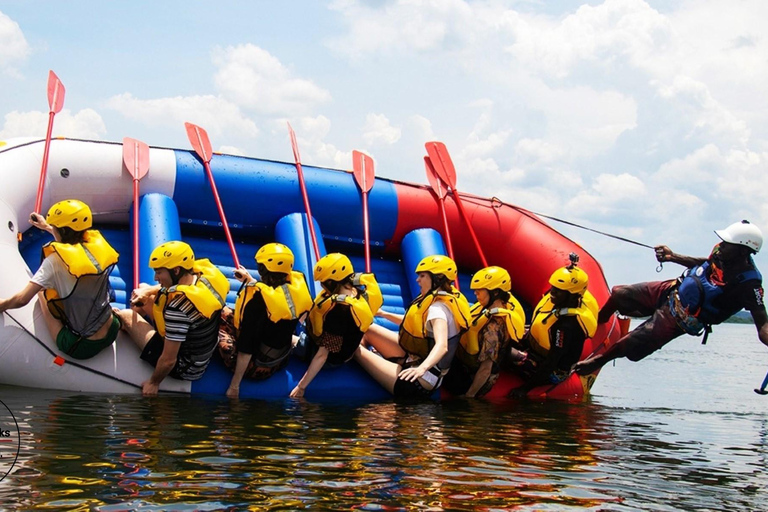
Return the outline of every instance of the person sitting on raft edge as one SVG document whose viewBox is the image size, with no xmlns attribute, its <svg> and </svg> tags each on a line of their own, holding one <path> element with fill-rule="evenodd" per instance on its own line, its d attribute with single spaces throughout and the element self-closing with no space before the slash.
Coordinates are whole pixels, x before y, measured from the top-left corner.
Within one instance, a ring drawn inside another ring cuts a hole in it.
<svg viewBox="0 0 768 512">
<path fill-rule="evenodd" d="M 293 270 L 294 255 L 288 247 L 279 243 L 267 243 L 254 254 L 261 282 L 253 279 L 244 267 L 240 266 L 235 273 L 235 278 L 243 283 L 238 293 L 234 313 L 225 306 L 222 317 L 232 318 L 232 327 L 234 331 L 234 343 L 229 336 L 220 336 L 218 347 L 225 365 L 234 372 L 226 396 L 233 398 L 238 398 L 242 379 L 265 380 L 288 364 L 293 345 L 293 334 L 300 319 L 311 307 L 312 299 L 303 273 Z"/>
<path fill-rule="evenodd" d="M 305 390 L 324 366 L 339 366 L 348 362 L 353 358 L 365 333 L 372 324 L 374 316 L 383 303 L 383 297 L 373 273 L 355 273 L 351 262 L 346 255 L 339 253 L 332 253 L 323 257 L 315 264 L 314 279 L 321 283 L 322 289 L 317 295 L 307 320 L 306 335 L 300 342 L 305 348 L 305 359 L 311 359 L 308 369 L 291 392 L 289 397 L 296 398 L 304 396 Z"/>
<path fill-rule="evenodd" d="M 86 359 L 94 356 L 114 342 L 119 332 L 120 324 L 110 305 L 109 275 L 118 261 L 118 254 L 97 230 L 92 229 L 92 213 L 89 206 L 82 201 L 72 199 L 59 202 L 50 207 L 45 220 L 37 213 L 30 214 L 30 224 L 53 235 L 54 241 L 43 246 L 43 263 L 25 287 L 9 299 L 0 299 L 0 312 L 26 306 L 39 291 L 43 316 L 51 336 L 55 339 L 57 347 L 63 353 L 76 359 Z"/>
<path fill-rule="evenodd" d="M 763 236 L 758 226 L 742 220 L 714 233 L 722 240 L 713 249 L 708 259 L 675 254 L 665 244 L 655 247 L 658 262 L 672 262 L 688 267 L 678 279 L 616 286 L 612 288 L 611 296 L 599 312 L 598 323 L 606 323 L 616 311 L 625 316 L 650 318 L 623 337 L 605 352 L 576 363 L 572 368 L 577 374 L 585 375 L 595 372 L 608 362 L 625 356 L 632 361 L 638 361 L 658 350 L 672 340 L 686 333 L 696 336 L 704 334 L 703 344 L 713 325 L 721 323 L 742 309 L 750 312 L 762 343 L 768 347 L 768 316 L 765 309 L 761 275 L 751 258 L 762 248 Z"/>
<path fill-rule="evenodd" d="M 444 388 L 453 395 L 469 397 L 482 397 L 490 391 L 498 379 L 502 362 L 509 348 L 510 342 L 519 342 L 525 331 L 525 313 L 519 301 L 511 294 L 511 277 L 505 269 L 497 266 L 490 266 L 477 271 L 472 278 L 470 288 L 474 290 L 477 301 L 470 310 L 471 319 L 468 330 L 462 335 L 449 371 L 443 382 Z"/>
<path fill-rule="evenodd" d="M 409 306 L 404 316 L 380 310 L 377 315 L 400 325 L 399 334 L 375 324 L 368 329 L 363 341 L 374 348 L 379 356 L 361 345 L 355 354 L 355 360 L 383 387 L 397 398 L 429 398 L 440 386 L 449 369 L 461 335 L 469 326 L 470 310 L 467 299 L 450 284 L 457 278 L 457 267 L 451 258 L 441 255 L 433 255 L 422 259 L 415 269 L 420 293 Z"/>
<path fill-rule="evenodd" d="M 156 368 L 150 378 L 141 384 L 144 396 L 157 396 L 161 382 L 169 375 L 173 378 L 185 380 L 197 380 L 202 377 L 217 346 L 220 311 L 224 306 L 229 287 L 229 281 L 216 266 L 207 259 L 196 259 L 192 247 L 180 241 L 170 241 L 157 246 L 150 255 L 149 265 L 155 272 L 155 279 L 159 284 L 154 286 L 144 285 L 133 291 L 131 297 L 131 308 L 117 312 L 122 321 L 122 327 L 141 350 L 141 358 Z M 145 320 L 144 316 L 153 319 L 154 325 Z"/>
<path fill-rule="evenodd" d="M 524 384 L 510 393 L 510 397 L 521 398 L 537 385 L 558 384 L 569 376 L 572 365 L 578 361 L 581 356 L 586 339 L 594 336 L 597 326 L 597 304 L 594 298 L 588 291 L 588 274 L 577 266 L 578 256 L 572 252 L 570 264 L 555 271 L 549 279 L 550 289 L 539 302 L 533 312 L 530 327 L 523 340 L 522 345 L 525 351 L 520 353 L 521 358 L 513 364 L 524 379 Z"/>
</svg>

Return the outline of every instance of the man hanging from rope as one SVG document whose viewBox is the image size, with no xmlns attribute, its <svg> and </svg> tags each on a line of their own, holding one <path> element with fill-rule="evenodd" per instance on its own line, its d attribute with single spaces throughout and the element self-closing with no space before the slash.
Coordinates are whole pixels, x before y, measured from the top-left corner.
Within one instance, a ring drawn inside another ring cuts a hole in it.
<svg viewBox="0 0 768 512">
<path fill-rule="evenodd" d="M 682 276 L 674 280 L 641 283 L 613 287 L 611 296 L 599 312 L 598 324 L 607 323 L 616 311 L 628 317 L 651 317 L 610 347 L 605 353 L 592 356 L 575 364 L 572 370 L 581 375 L 593 373 L 611 360 L 626 357 L 632 361 L 639 361 L 683 334 L 704 335 L 704 344 L 712 326 L 723 322 L 742 309 L 749 310 L 757 328 L 760 341 L 768 347 L 768 318 L 764 304 L 762 278 L 751 257 L 761 249 L 763 237 L 759 228 L 745 220 L 714 232 L 723 241 L 716 245 L 708 258 L 698 258 L 676 254 L 665 245 L 654 247 L 658 262 L 673 262 L 688 267 Z"/>
</svg>

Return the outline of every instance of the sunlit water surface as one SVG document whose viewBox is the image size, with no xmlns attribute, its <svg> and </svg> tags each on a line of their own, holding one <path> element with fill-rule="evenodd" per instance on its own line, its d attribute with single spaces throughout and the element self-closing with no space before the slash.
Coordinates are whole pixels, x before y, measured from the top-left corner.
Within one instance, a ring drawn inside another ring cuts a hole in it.
<svg viewBox="0 0 768 512">
<path fill-rule="evenodd" d="M 642 363 L 620 362 L 603 370 L 590 399 L 579 403 L 489 402 L 461 400 L 426 404 L 262 401 L 201 398 L 83 395 L 0 387 L 0 397 L 16 416 L 21 430 L 21 454 L 11 474 L 0 483 L 0 507 L 5 510 L 261 510 L 265 509 L 360 510 L 762 510 L 768 509 L 768 398 L 754 393 L 768 370 L 768 350 L 757 341 L 754 325 L 720 325 L 703 348 L 695 338 L 680 339 Z"/>
</svg>

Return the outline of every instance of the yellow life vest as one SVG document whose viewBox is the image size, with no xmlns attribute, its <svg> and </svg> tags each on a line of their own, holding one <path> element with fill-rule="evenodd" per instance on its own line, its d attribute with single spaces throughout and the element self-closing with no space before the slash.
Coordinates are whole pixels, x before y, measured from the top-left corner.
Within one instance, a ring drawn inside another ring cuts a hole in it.
<svg viewBox="0 0 768 512">
<path fill-rule="evenodd" d="M 550 349 L 550 338 L 549 331 L 559 318 L 565 316 L 575 316 L 586 338 L 592 337 L 595 333 L 597 326 L 597 318 L 590 306 L 583 299 L 579 301 L 579 306 L 575 308 L 555 308 L 551 300 L 551 296 L 548 292 L 538 304 L 534 311 L 529 333 L 529 339 L 532 349 L 539 354 L 546 355 Z"/>
<path fill-rule="evenodd" d="M 407 353 L 424 358 L 429 354 L 435 341 L 427 337 L 426 321 L 429 307 L 435 302 L 444 303 L 450 310 L 459 333 L 462 333 L 468 329 L 471 316 L 470 307 L 464 295 L 451 286 L 451 292 L 441 291 L 436 291 L 426 295 L 420 295 L 411 303 L 405 314 L 399 333 L 399 344 Z"/>
<path fill-rule="evenodd" d="M 312 299 L 303 274 L 297 271 L 292 271 L 288 276 L 288 281 L 284 284 L 274 288 L 262 282 L 251 282 L 242 287 L 237 297 L 234 314 L 234 327 L 239 330 L 245 308 L 256 292 L 260 293 L 265 303 L 269 319 L 274 323 L 283 320 L 295 320 L 309 310 L 312 304 Z"/>
<path fill-rule="evenodd" d="M 330 294 L 324 290 L 320 291 L 315 299 L 314 303 L 309 315 L 309 323 L 312 329 L 311 334 L 316 338 L 322 335 L 325 316 L 333 309 L 336 304 L 341 303 L 349 306 L 353 319 L 362 333 L 366 332 L 372 323 L 375 314 L 380 308 L 383 303 L 383 296 L 373 274 L 369 273 L 358 273 L 353 276 L 353 285 L 357 287 L 364 287 L 364 291 L 356 297 L 345 295 Z"/>
<path fill-rule="evenodd" d="M 464 352 L 471 356 L 475 356 L 479 353 L 481 346 L 480 333 L 492 316 L 503 319 L 509 338 L 514 341 L 518 341 L 523 337 L 525 330 L 525 312 L 517 299 L 510 295 L 510 299 L 505 308 L 498 308 L 484 309 L 480 303 L 477 303 L 470 309 L 471 319 L 467 332 L 463 334 L 460 340 L 460 344 Z"/>
<path fill-rule="evenodd" d="M 66 266 L 69 273 L 76 277 L 99 274 L 118 262 L 119 255 L 109 244 L 98 231 L 89 229 L 84 232 L 84 242 L 75 244 L 69 244 L 58 242 L 52 242 L 43 246 L 43 256 L 47 257 L 54 253 L 58 254 Z"/>
<path fill-rule="evenodd" d="M 44 291 L 47 305 L 52 315 L 59 320 L 74 333 L 86 338 L 92 336 L 112 315 L 108 293 L 110 272 L 118 260 L 118 254 L 97 230 L 87 230 L 84 234 L 83 243 L 73 244 L 51 242 L 43 247 L 44 258 L 56 253 L 61 258 L 69 273 L 75 277 L 77 281 L 67 297 L 60 298 L 57 289 L 49 288 Z"/>
<path fill-rule="evenodd" d="M 229 280 L 222 274 L 220 270 L 207 259 L 197 259 L 194 264 L 192 271 L 197 278 L 193 285 L 175 285 L 169 288 L 161 290 L 153 306 L 153 316 L 157 331 L 161 336 L 165 336 L 165 323 L 163 313 L 168 303 L 174 298 L 183 294 L 205 318 L 211 318 L 221 310 L 226 305 L 226 298 L 230 287 Z"/>
</svg>

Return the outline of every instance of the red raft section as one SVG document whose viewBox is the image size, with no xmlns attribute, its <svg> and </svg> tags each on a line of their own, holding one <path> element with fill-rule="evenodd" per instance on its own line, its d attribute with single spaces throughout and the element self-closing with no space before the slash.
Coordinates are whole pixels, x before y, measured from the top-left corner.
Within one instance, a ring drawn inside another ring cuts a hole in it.
<svg viewBox="0 0 768 512">
<path fill-rule="evenodd" d="M 479 240 L 489 264 L 507 268 L 512 278 L 512 293 L 521 300 L 535 306 L 549 288 L 548 280 L 552 272 L 568 263 L 568 255 L 573 251 L 580 256 L 579 266 L 589 275 L 589 289 L 602 307 L 609 296 L 609 288 L 599 263 L 579 245 L 561 234 L 532 214 L 495 199 L 490 200 L 466 194 L 461 194 L 466 213 Z M 430 188 L 396 183 L 398 202 L 398 222 L 393 238 L 387 241 L 387 247 L 399 248 L 402 238 L 413 229 L 429 227 L 443 233 L 443 224 L 436 197 Z M 478 270 L 483 266 L 468 229 L 460 216 L 453 198 L 449 194 L 445 203 L 455 258 L 459 267 L 470 274 Z M 572 375 L 561 383 L 534 388 L 527 395 L 532 398 L 577 399 L 588 393 L 596 377 L 596 373 L 586 376 Z M 599 326 L 595 336 L 585 342 L 581 359 L 604 351 L 619 339 L 619 327 L 615 319 L 607 324 Z M 517 375 L 503 374 L 486 398 L 505 398 L 508 393 L 523 383 Z"/>
</svg>

